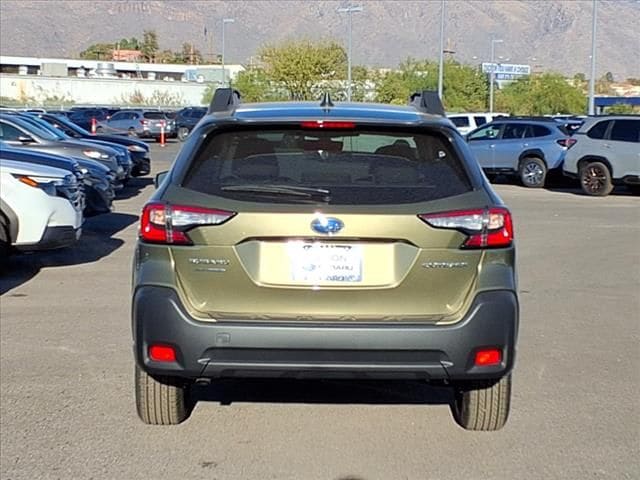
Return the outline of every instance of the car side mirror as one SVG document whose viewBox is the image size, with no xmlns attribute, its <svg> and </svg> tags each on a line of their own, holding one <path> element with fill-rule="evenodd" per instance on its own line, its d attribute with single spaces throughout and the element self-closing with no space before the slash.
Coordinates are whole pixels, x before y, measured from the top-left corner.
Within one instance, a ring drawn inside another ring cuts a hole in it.
<svg viewBox="0 0 640 480">
<path fill-rule="evenodd" d="M 28 144 L 33 143 L 36 141 L 30 136 L 24 135 L 20 135 L 17 140 L 21 143 L 24 144 Z"/>
<path fill-rule="evenodd" d="M 161 185 L 163 181 L 167 176 L 169 172 L 168 171 L 165 171 L 158 173 L 155 178 L 154 183 L 156 190 Z"/>
</svg>

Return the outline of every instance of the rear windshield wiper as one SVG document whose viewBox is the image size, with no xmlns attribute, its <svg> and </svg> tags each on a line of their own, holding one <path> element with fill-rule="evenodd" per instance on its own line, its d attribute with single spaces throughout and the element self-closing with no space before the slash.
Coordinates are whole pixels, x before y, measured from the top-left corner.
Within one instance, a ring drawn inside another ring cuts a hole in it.
<svg viewBox="0 0 640 480">
<path fill-rule="evenodd" d="M 330 201 L 330 191 L 326 189 L 307 187 L 296 186 L 247 184 L 248 185 L 232 185 L 222 186 L 220 190 L 225 191 L 243 193 L 263 193 L 267 194 L 291 196 L 311 199 L 314 198 L 319 198 L 326 202 Z"/>
</svg>

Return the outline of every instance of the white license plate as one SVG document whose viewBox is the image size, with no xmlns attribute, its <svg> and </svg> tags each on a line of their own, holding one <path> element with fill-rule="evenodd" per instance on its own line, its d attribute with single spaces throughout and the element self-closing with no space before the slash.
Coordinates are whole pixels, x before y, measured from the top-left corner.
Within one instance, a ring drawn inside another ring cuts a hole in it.
<svg viewBox="0 0 640 480">
<path fill-rule="evenodd" d="M 291 242 L 288 246 L 288 251 L 291 264 L 292 281 L 310 283 L 350 283 L 362 281 L 362 247 L 358 245 L 333 244 L 327 243 Z"/>
</svg>

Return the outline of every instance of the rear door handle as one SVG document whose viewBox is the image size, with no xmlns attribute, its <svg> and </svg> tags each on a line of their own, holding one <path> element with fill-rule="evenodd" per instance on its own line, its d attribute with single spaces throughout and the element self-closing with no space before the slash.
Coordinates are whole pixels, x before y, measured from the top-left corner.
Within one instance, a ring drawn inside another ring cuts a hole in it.
<svg viewBox="0 0 640 480">
<path fill-rule="evenodd" d="M 490 146 L 489 144 L 489 148 L 495 148 L 496 145 L 495 144 L 491 144 Z"/>
<path fill-rule="evenodd" d="M 606 148 L 611 148 L 611 145 L 609 144 L 605 144 L 607 143 L 603 144 L 603 147 Z"/>
</svg>

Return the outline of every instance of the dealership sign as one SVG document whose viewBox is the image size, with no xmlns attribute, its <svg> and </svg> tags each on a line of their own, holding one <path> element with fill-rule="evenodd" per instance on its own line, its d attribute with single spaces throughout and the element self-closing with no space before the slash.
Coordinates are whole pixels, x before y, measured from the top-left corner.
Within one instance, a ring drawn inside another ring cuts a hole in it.
<svg viewBox="0 0 640 480">
<path fill-rule="evenodd" d="M 518 76 L 529 75 L 531 74 L 531 66 L 529 65 L 494 63 L 482 63 L 482 71 L 485 73 L 494 73 L 499 80 L 502 75 L 502 79 L 514 79 Z"/>
</svg>

